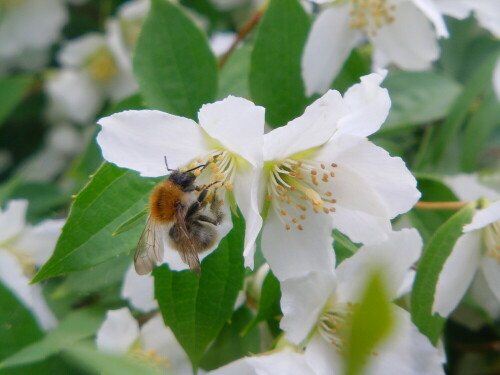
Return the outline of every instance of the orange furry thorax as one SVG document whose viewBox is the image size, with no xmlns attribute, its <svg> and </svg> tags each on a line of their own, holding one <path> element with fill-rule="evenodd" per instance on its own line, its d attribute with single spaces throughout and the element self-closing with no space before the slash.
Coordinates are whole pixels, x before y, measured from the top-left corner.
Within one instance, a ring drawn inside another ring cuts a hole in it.
<svg viewBox="0 0 500 375">
<path fill-rule="evenodd" d="M 167 179 L 163 182 L 154 188 L 150 198 L 150 202 L 149 206 L 151 218 L 159 222 L 168 223 L 175 221 L 176 215 L 176 208 L 179 204 L 183 204 L 183 196 L 185 193 L 181 190 L 180 186 Z"/>
</svg>

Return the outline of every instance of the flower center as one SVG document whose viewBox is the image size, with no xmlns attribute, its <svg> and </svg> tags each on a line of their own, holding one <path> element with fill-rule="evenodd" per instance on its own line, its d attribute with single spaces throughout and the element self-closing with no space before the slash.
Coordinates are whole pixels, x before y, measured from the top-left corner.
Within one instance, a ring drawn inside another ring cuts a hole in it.
<svg viewBox="0 0 500 375">
<path fill-rule="evenodd" d="M 232 181 L 233 181 L 235 173 L 235 161 L 231 154 L 224 150 L 214 150 L 207 156 L 198 158 L 185 169 L 190 169 L 195 168 L 203 164 L 207 164 L 206 168 L 201 168 L 193 171 L 199 182 L 203 185 L 208 186 L 210 185 L 216 188 L 224 187 L 226 190 L 231 191 L 233 187 Z"/>
<path fill-rule="evenodd" d="M 350 15 L 352 20 L 350 26 L 351 29 L 362 29 L 368 34 L 375 36 L 378 30 L 385 25 L 391 24 L 394 20 L 394 15 L 395 5 L 391 4 L 391 0 L 351 0 L 351 10 Z"/>
<path fill-rule="evenodd" d="M 319 332 L 324 339 L 335 347 L 335 348 L 339 353 L 343 353 L 347 347 L 351 329 L 352 318 L 357 305 L 351 302 L 343 303 L 335 303 L 330 300 L 324 312 L 320 315 L 317 326 Z"/>
<path fill-rule="evenodd" d="M 164 357 L 159 356 L 156 351 L 152 350 L 134 349 L 131 353 L 132 357 L 142 362 L 145 362 L 155 369 L 160 370 L 170 369 L 171 365 L 169 359 Z"/>
<path fill-rule="evenodd" d="M 105 48 L 103 48 L 95 53 L 89 60 L 87 64 L 87 68 L 90 75 L 96 81 L 105 83 L 109 81 L 114 78 L 117 73 L 117 66 L 115 61 L 109 50 Z"/>
<path fill-rule="evenodd" d="M 498 260 L 500 264 L 500 221 L 496 221 L 485 228 L 483 232 L 484 237 L 484 241 L 487 251 L 487 255 Z"/>
<path fill-rule="evenodd" d="M 287 159 L 275 163 L 271 166 L 269 182 L 267 186 L 268 200 L 272 202 L 272 206 L 280 218 L 281 217 L 286 229 L 290 230 L 293 226 L 299 230 L 303 230 L 303 223 L 307 218 L 307 214 L 309 210 L 316 214 L 321 212 L 328 214 L 335 212 L 335 208 L 333 206 L 336 202 L 331 191 L 328 190 L 328 184 L 331 178 L 335 177 L 334 169 L 338 166 L 334 163 L 328 165 L 312 160 L 298 160 Z M 299 212 L 295 216 L 293 212 Z"/>
<path fill-rule="evenodd" d="M 36 267 L 34 259 L 34 252 L 33 250 L 21 248 L 17 245 L 20 235 L 14 237 L 7 240 L 0 244 L 0 248 L 1 248 L 11 254 L 17 258 L 18 262 L 22 269 L 24 274 L 28 276 L 33 276 L 36 271 Z"/>
</svg>

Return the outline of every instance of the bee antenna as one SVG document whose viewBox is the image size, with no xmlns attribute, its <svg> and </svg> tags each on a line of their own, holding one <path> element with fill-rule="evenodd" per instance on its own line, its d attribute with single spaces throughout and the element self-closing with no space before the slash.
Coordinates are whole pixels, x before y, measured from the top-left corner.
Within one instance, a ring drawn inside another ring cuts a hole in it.
<svg viewBox="0 0 500 375">
<path fill-rule="evenodd" d="M 169 168 L 166 155 L 164 155 L 164 160 L 166 167 L 168 171 L 172 171 L 174 170 Z"/>
</svg>

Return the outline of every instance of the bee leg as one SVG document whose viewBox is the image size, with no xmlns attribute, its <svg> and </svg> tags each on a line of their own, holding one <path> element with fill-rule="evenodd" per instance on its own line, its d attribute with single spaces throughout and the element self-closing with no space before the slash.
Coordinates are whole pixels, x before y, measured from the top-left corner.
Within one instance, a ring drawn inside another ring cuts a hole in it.
<svg viewBox="0 0 500 375">
<path fill-rule="evenodd" d="M 214 191 L 214 193 L 212 201 L 210 205 L 210 210 L 214 215 L 216 219 L 217 225 L 221 223 L 224 217 L 223 213 L 220 209 L 222 205 L 222 201 L 217 197 L 216 191 Z"/>
<path fill-rule="evenodd" d="M 194 214 L 199 211 L 201 207 L 202 207 L 208 193 L 208 190 L 202 190 L 202 191 L 195 202 L 190 205 L 186 213 L 185 217 L 186 219 L 190 217 Z"/>
<path fill-rule="evenodd" d="M 215 226 L 221 223 L 216 220 L 216 219 L 209 217 L 205 215 L 200 215 L 197 217 L 198 221 L 201 221 L 209 223 Z"/>
</svg>

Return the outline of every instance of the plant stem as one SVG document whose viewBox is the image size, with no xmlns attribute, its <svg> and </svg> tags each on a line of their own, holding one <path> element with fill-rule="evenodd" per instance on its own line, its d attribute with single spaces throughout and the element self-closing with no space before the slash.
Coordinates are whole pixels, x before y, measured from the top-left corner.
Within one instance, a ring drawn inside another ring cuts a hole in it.
<svg viewBox="0 0 500 375">
<path fill-rule="evenodd" d="M 414 207 L 417 209 L 426 210 L 457 210 L 462 208 L 468 204 L 469 202 L 458 201 L 456 202 L 430 202 L 420 201 L 416 203 Z"/>
</svg>

